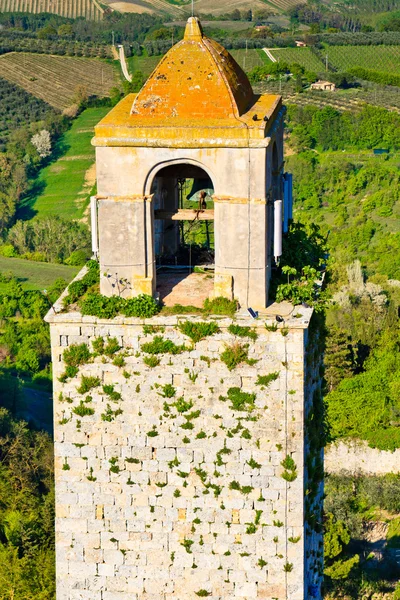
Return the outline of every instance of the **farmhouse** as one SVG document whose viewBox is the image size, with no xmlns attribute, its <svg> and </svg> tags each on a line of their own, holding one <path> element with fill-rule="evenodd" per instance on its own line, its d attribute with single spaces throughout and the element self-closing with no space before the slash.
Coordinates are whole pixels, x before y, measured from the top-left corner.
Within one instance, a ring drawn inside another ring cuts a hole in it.
<svg viewBox="0 0 400 600">
<path fill-rule="evenodd" d="M 314 90 L 327 91 L 335 91 L 336 87 L 334 83 L 326 81 L 320 80 L 316 82 L 311 84 L 310 89 Z"/>
</svg>

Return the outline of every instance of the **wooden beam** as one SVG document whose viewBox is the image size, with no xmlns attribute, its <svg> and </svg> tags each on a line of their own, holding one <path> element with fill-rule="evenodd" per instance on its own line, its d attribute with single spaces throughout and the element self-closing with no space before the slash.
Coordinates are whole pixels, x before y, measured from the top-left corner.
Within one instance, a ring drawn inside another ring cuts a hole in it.
<svg viewBox="0 0 400 600">
<path fill-rule="evenodd" d="M 164 220 L 186 220 L 190 221 L 199 220 L 214 220 L 214 210 L 210 209 L 200 210 L 202 211 L 191 209 L 180 209 L 174 212 L 170 212 L 162 210 L 155 210 L 155 219 Z"/>
</svg>

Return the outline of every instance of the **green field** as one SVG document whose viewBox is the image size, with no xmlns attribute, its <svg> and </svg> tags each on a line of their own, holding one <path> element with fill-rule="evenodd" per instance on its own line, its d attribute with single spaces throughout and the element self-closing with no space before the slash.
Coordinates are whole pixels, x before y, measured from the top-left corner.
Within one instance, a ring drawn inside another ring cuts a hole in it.
<svg viewBox="0 0 400 600">
<path fill-rule="evenodd" d="M 69 283 L 75 276 L 81 267 L 72 267 L 64 265 L 29 261 L 23 259 L 11 258 L 0 256 L 0 273 L 11 272 L 19 280 L 24 290 L 42 290 L 50 287 L 57 278 L 63 278 Z M 8 284 L 0 283 L 0 292 L 3 292 Z"/>
<path fill-rule="evenodd" d="M 93 126 L 111 109 L 108 107 L 88 108 L 73 121 L 71 128 L 62 136 L 57 144 L 58 159 L 42 169 L 34 182 L 28 195 L 22 200 L 18 214 L 18 218 L 28 219 L 37 216 L 58 215 L 65 218 L 76 219 L 82 219 L 88 204 L 90 192 L 95 184 L 94 149 L 91 145 L 91 140 L 93 136 Z"/>
<path fill-rule="evenodd" d="M 388 73 L 400 74 L 400 46 L 329 46 L 324 51 L 328 56 L 329 63 L 340 71 L 345 71 L 354 67 L 360 67 Z"/>
<path fill-rule="evenodd" d="M 265 65 L 266 63 L 270 62 L 265 52 L 261 49 L 239 49 L 237 50 L 229 50 L 230 53 L 242 68 L 242 69 L 246 71 L 250 71 L 256 67 Z"/>
<path fill-rule="evenodd" d="M 141 71 L 146 78 L 150 75 L 162 58 L 162 56 L 150 56 L 152 57 L 144 56 L 133 56 L 129 58 L 128 57 L 127 61 L 129 73 L 132 74 L 136 71 Z"/>
<path fill-rule="evenodd" d="M 307 48 L 274 48 L 270 49 L 271 54 L 278 60 L 284 61 L 290 64 L 298 63 L 299 64 L 309 71 L 314 71 L 319 72 L 323 70 L 324 66 L 321 60 L 312 53 L 310 48 L 306 47 Z"/>
</svg>

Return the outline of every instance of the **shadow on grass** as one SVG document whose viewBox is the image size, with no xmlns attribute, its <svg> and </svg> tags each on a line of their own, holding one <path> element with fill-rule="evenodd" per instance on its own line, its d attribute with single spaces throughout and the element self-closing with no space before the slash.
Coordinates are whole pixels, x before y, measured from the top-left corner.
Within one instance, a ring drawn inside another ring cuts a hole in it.
<svg viewBox="0 0 400 600">
<path fill-rule="evenodd" d="M 25 220 L 29 220 L 36 216 L 38 211 L 34 207 L 37 199 L 44 191 L 47 185 L 42 181 L 38 181 L 37 179 L 32 182 L 32 184 L 27 192 L 20 201 L 17 211 L 16 216 L 17 219 Z"/>
<path fill-rule="evenodd" d="M 65 134 L 64 133 L 54 146 L 51 156 L 42 162 L 41 167 L 36 174 L 35 178 L 28 190 L 21 200 L 16 215 L 16 219 L 29 220 L 36 216 L 38 212 L 34 207 L 37 199 L 44 191 L 46 187 L 46 182 L 37 180 L 42 169 L 56 162 L 60 158 L 65 155 L 71 146 L 64 139 Z"/>
</svg>

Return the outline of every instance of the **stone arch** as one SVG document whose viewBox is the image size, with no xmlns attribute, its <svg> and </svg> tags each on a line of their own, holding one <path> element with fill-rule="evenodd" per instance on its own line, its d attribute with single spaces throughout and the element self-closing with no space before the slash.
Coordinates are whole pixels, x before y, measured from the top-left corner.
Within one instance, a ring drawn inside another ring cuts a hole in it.
<svg viewBox="0 0 400 600">
<path fill-rule="evenodd" d="M 216 177 L 210 168 L 199 161 L 191 158 L 182 157 L 182 158 L 167 160 L 159 163 L 154 166 L 148 173 L 145 179 L 144 186 L 144 196 L 150 196 L 151 192 L 152 184 L 158 172 L 167 167 L 175 165 L 191 165 L 197 167 L 205 172 L 211 180 L 215 186 L 216 184 Z"/>
</svg>

